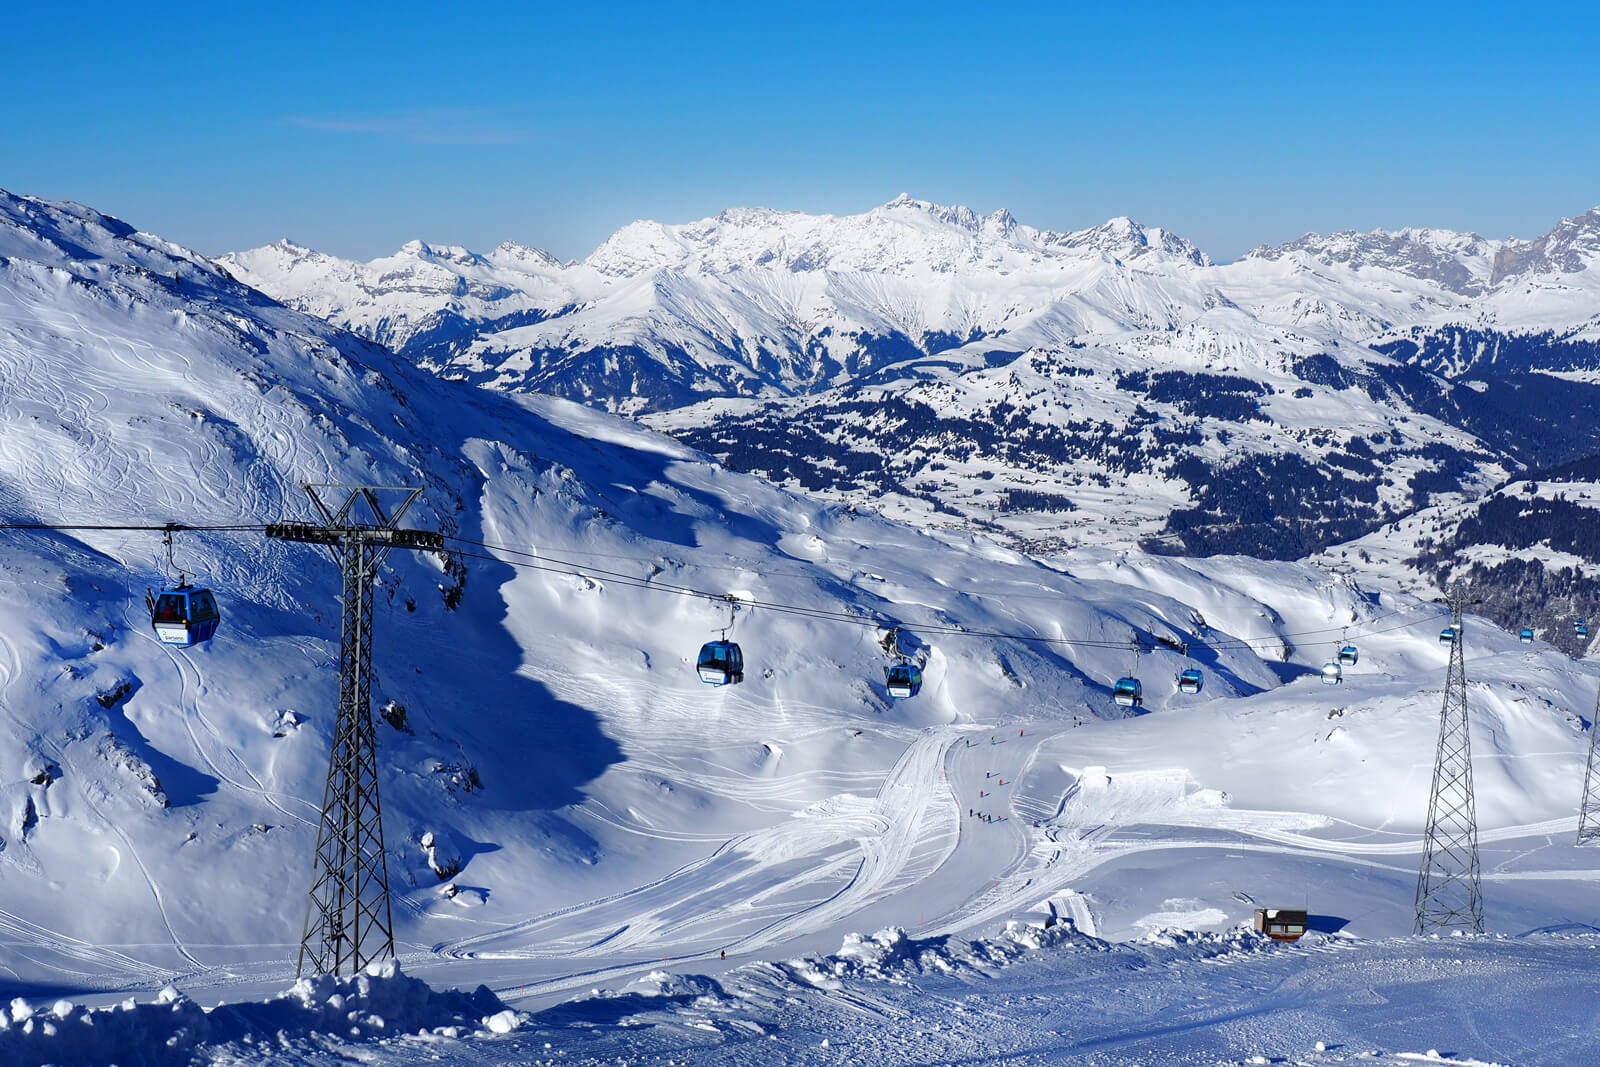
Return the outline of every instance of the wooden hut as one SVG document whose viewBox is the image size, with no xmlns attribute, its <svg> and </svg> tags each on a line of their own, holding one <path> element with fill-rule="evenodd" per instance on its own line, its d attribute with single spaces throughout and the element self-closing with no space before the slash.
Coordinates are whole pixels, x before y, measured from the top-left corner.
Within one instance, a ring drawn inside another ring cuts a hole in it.
<svg viewBox="0 0 1600 1067">
<path fill-rule="evenodd" d="M 1306 910 L 1274 909 L 1257 909 L 1254 914 L 1254 930 L 1265 934 L 1273 940 L 1291 942 L 1298 940 L 1306 932 L 1308 916 Z"/>
</svg>

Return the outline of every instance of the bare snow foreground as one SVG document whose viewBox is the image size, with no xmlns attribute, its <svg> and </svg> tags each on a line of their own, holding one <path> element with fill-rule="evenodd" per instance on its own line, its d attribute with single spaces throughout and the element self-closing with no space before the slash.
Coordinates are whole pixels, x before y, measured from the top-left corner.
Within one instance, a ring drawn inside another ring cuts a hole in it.
<svg viewBox="0 0 1600 1067">
<path fill-rule="evenodd" d="M 531 1016 L 521 1031 L 499 1040 L 455 1044 L 446 1057 L 451 1063 L 590 1067 L 636 1065 L 751 1067 L 758 1065 L 1096 1065 L 1102 1067 L 1287 1064 L 1302 1067 L 1577 1065 L 1596 1062 L 1600 1038 L 1594 1020 L 1591 980 L 1600 943 L 1592 931 L 1507 937 L 1406 937 L 1378 941 L 1313 933 L 1295 945 L 1278 944 L 1244 928 L 1211 934 L 1166 929 L 1136 941 L 1112 943 L 1081 933 L 1067 920 L 1050 929 L 1012 922 L 996 937 L 971 942 L 951 935 L 917 940 L 898 929 L 847 938 L 838 953 L 823 957 L 741 966 L 719 978 L 654 973 L 616 992 L 597 992 Z M 438 1051 L 414 1047 L 386 1064 L 431 1062 Z"/>
<path fill-rule="evenodd" d="M 1067 919 L 1051 928 L 1011 921 L 994 937 L 971 941 L 952 936 L 917 939 L 897 928 L 847 937 L 835 954 L 741 965 L 719 976 L 656 971 L 614 990 L 598 990 L 535 1013 L 513 1011 L 484 986 L 472 993 L 436 992 L 388 964 L 356 979 L 304 979 L 278 998 L 205 1010 L 169 987 L 154 1003 L 91 1011 L 63 1002 L 47 1009 L 14 1002 L 0 1037 L 0 1064 L 349 1064 L 561 1065 L 565 1067 L 806 1064 L 937 1065 L 1300 1065 L 1306 1067 L 1437 1064 L 1464 1067 L 1591 1063 L 1598 1043 L 1588 983 L 1600 941 L 1592 931 L 1507 937 L 1402 938 L 1379 941 L 1313 933 L 1296 945 L 1277 944 L 1245 928 L 1209 934 L 1165 929 L 1138 941 L 1113 943 L 1084 934 Z"/>
<path fill-rule="evenodd" d="M 370 966 L 365 974 L 349 978 L 322 976 L 300 979 L 285 993 L 262 1002 L 219 1005 L 207 1011 L 169 984 L 153 1003 L 138 1004 L 131 998 L 116 1007 L 92 1010 L 65 1000 L 39 1006 L 17 997 L 0 1016 L 0 1065 L 117 1063 L 123 1067 L 210 1062 L 217 1048 L 234 1045 L 265 1057 L 294 1054 L 295 1046 L 322 1037 L 354 1044 L 402 1034 L 455 1038 L 477 1032 L 508 1033 L 519 1026 L 523 1017 L 506 1007 L 486 986 L 471 993 L 435 991 L 422 981 L 404 976 L 393 961 Z"/>
</svg>

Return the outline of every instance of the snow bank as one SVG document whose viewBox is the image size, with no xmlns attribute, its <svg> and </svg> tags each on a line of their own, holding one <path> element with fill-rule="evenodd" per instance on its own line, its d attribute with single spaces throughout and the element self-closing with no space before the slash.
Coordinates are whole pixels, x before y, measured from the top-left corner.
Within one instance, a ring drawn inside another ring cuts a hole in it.
<svg viewBox="0 0 1600 1067">
<path fill-rule="evenodd" d="M 955 937 L 912 938 L 901 927 L 889 927 L 869 936 L 847 933 L 838 952 L 830 956 L 790 961 L 782 965 L 792 978 L 808 985 L 835 989 L 847 978 L 904 983 L 920 973 L 987 972 L 1031 952 L 1068 947 L 1096 951 L 1109 951 L 1112 945 L 1078 931 L 1070 918 L 1050 927 L 1011 920 L 998 936 L 969 942 Z"/>
<path fill-rule="evenodd" d="M 1207 958 L 1273 951 L 1279 943 L 1252 929 L 1237 928 L 1221 932 L 1203 932 L 1174 928 L 1161 928 L 1133 941 L 1132 945 L 1182 950 L 1182 954 L 1190 958 Z M 1302 940 L 1309 944 L 1322 940 L 1317 934 L 1307 934 Z"/>
<path fill-rule="evenodd" d="M 923 974 L 994 978 L 1004 966 L 1029 956 L 1066 950 L 1128 956 L 1132 968 L 1144 967 L 1152 951 L 1169 962 L 1175 958 L 1198 960 L 1273 952 L 1281 946 L 1262 935 L 1243 928 L 1216 934 L 1164 929 L 1131 943 L 1112 943 L 1082 932 L 1069 917 L 1048 926 L 1033 922 L 1009 921 L 997 936 L 971 941 L 949 936 L 921 939 L 910 937 L 903 928 L 889 927 L 869 936 L 857 933 L 847 934 L 836 954 L 790 960 L 781 964 L 758 963 L 739 969 L 734 975 L 763 985 L 839 991 L 855 980 L 907 985 Z"/>
<path fill-rule="evenodd" d="M 323 1035 L 344 1041 L 367 1041 L 409 1033 L 431 1033 L 454 1037 L 481 1030 L 507 1034 L 524 1020 L 482 985 L 471 993 L 433 990 L 422 981 L 404 976 L 393 961 L 371 966 L 364 975 L 348 978 L 324 976 L 300 980 L 283 994 L 262 1002 L 221 1005 L 208 1011 L 168 985 L 153 1003 L 136 1004 L 131 998 L 115 1008 L 88 1009 L 64 1000 L 39 1008 L 19 998 L 0 1014 L 0 1067 L 54 1063 L 118 1063 L 123 1067 L 191 1063 L 202 1048 L 233 1043 L 282 1047 Z"/>
</svg>

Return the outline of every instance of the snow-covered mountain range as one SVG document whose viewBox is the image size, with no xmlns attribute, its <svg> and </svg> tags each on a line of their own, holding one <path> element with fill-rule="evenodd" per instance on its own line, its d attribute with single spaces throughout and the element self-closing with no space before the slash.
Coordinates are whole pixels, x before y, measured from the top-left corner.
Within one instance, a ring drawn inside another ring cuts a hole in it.
<svg viewBox="0 0 1600 1067">
<path fill-rule="evenodd" d="M 1124 219 L 1065 235 L 902 196 L 863 215 L 840 217 L 742 209 L 683 226 L 634 222 L 575 264 L 508 244 L 486 256 L 416 243 L 370 265 L 342 261 L 286 243 L 224 257 L 229 269 L 284 301 L 382 341 L 432 371 L 508 391 L 543 391 L 634 414 L 733 465 L 792 487 L 903 518 L 983 529 L 1035 548 L 1158 535 L 1192 553 L 1226 550 L 1289 558 L 1366 532 L 1416 508 L 1481 493 L 1513 472 L 1590 455 L 1600 390 L 1600 209 L 1562 222 L 1537 240 L 1496 240 L 1439 230 L 1313 235 L 1218 266 L 1182 237 Z"/>
<path fill-rule="evenodd" d="M 1142 968 L 1208 987 L 1196 954 L 1269 961 L 1256 975 L 1276 989 L 1296 959 L 1233 929 L 1261 902 L 1297 904 L 1315 887 L 1313 950 L 1408 932 L 1444 666 L 1437 605 L 1403 590 L 1400 568 L 1356 578 L 1319 565 L 1228 557 L 1188 560 L 1093 548 L 1041 562 L 960 530 L 918 529 L 772 486 L 634 422 L 566 401 L 445 382 L 374 343 L 243 286 L 200 256 L 89 209 L 0 193 L 0 522 L 131 529 L 6 530 L 0 537 L 0 985 L 23 998 L 151 998 L 169 981 L 211 1000 L 249 998 L 289 984 L 329 744 L 338 654 L 334 568 L 308 547 L 265 541 L 256 524 L 308 517 L 301 483 L 401 483 L 426 489 L 408 521 L 450 536 L 448 555 L 391 555 L 375 620 L 379 751 L 397 936 L 405 969 L 438 985 L 488 984 L 506 1001 L 537 1008 L 600 986 L 652 982 L 664 999 L 599 995 L 512 1050 L 522 1063 L 588 1047 L 612 1062 L 652 1010 L 724 1010 L 699 1042 L 761 1041 L 751 1064 L 811 1005 L 831 1011 L 851 969 L 897 975 L 902 950 L 936 969 L 999 967 L 1009 955 L 1049 969 L 1052 949 L 1105 956 L 1104 985 Z M 1588 864 L 1570 842 L 1595 672 L 1472 617 L 1467 632 L 1490 930 L 1511 934 L 1593 921 Z M 251 1024 L 337 1026 L 362 1058 L 486 1055 L 454 1045 L 468 1001 L 435 1002 L 397 982 L 212 1017 L 235 1062 L 266 1062 L 287 1040 Z M 131 1058 L 151 1033 L 189 1056 L 206 1028 L 192 1002 L 95 1018 L 65 1000 L 50 1012 L 12 1005 L 0 1055 L 24 1062 Z M 224 529 L 179 531 L 173 561 L 218 592 L 225 620 L 213 641 L 181 652 L 155 643 L 142 594 L 170 577 L 159 528 L 170 522 Z M 739 598 L 730 634 L 745 646 L 747 682 L 725 691 L 702 686 L 691 667 L 696 646 L 731 623 L 723 594 Z M 1383 447 L 1469 447 L 1466 435 L 1432 416 L 1397 414 Z M 1219 406 L 1247 387 L 1198 377 L 1259 365 L 1219 339 L 1212 368 L 1189 370 Z M 925 669 L 921 695 L 892 700 L 882 685 L 894 644 Z M 1147 404 L 1194 403 L 1148 368 L 1116 389 Z M 1316 671 L 1347 640 L 1361 644 L 1361 665 L 1331 690 Z M 1124 719 L 1108 688 L 1130 671 L 1144 680 L 1143 713 Z M 377 1013 L 450 1032 L 387 1045 Z M 1342 345 L 1331 367 L 1384 368 L 1392 358 Z M 1569 964 L 1581 952 L 1517 939 L 1512 948 Z M 1206 672 L 1201 694 L 1181 694 L 1175 675 L 1191 662 Z M 1144 232 L 1151 259 L 1181 259 L 1174 241 Z M 1096 346 L 1107 379 L 1137 375 Z M 983 1055 L 985 1022 L 966 1031 L 969 1057 Z M 1229 1052 L 1277 1049 L 1259 1034 Z M 1041 937 L 1046 914 L 1071 928 Z"/>
<path fill-rule="evenodd" d="M 230 270 L 283 301 L 379 340 L 432 369 L 485 384 L 554 393 L 631 412 L 673 406 L 709 395 L 792 394 L 841 384 L 894 360 L 1002 334 L 1034 316 L 1061 287 L 1094 287 L 1102 264 L 1123 259 L 1200 266 L 1207 260 L 1182 239 L 1120 219 L 1089 231 L 1061 235 L 1020 226 L 1004 212 L 984 217 L 903 197 L 864 215 L 843 218 L 744 208 L 681 227 L 639 221 L 619 230 L 584 261 L 565 265 L 538 251 L 506 243 L 487 255 L 412 241 L 394 256 L 363 265 L 326 256 L 287 242 L 222 257 Z"/>
<path fill-rule="evenodd" d="M 1313 235 L 1219 266 L 1178 235 L 1123 218 L 1070 234 L 1020 225 L 1005 211 L 983 216 L 902 196 L 862 215 L 838 217 L 742 208 L 682 226 L 639 221 L 622 228 L 584 260 L 563 264 L 541 251 L 507 243 L 486 255 L 414 241 L 389 257 L 362 265 L 284 242 L 222 257 L 229 269 L 286 303 L 337 322 L 451 376 L 568 396 L 631 411 L 674 406 L 701 395 L 796 394 L 845 384 L 888 363 L 957 348 L 1013 352 L 1086 343 L 1126 333 L 1181 329 L 1217 306 L 1236 306 L 1261 323 L 1365 344 L 1398 330 L 1454 324 L 1505 332 L 1556 331 L 1565 339 L 1600 339 L 1600 209 L 1563 221 L 1534 241 L 1498 240 L 1438 230 Z"/>
</svg>

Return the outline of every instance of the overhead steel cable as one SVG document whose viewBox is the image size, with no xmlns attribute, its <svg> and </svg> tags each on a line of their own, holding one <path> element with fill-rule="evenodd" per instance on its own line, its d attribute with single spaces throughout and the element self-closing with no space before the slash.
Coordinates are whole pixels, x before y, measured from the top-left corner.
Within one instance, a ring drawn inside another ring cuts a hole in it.
<svg viewBox="0 0 1600 1067">
<path fill-rule="evenodd" d="M 1217 642 L 1205 642 L 1206 647 L 1214 649 L 1227 649 L 1252 648 L 1258 644 L 1270 643 L 1285 638 L 1310 638 L 1328 634 L 1347 634 L 1352 638 L 1359 638 L 1383 633 L 1413 625 L 1412 621 L 1381 629 L 1369 629 L 1373 624 L 1396 615 L 1416 613 L 1417 609 L 1396 608 L 1367 621 L 1362 628 L 1353 630 L 1349 627 L 1334 627 L 1272 635 L 1254 638 L 1234 638 Z M 1308 641 L 1308 644 L 1338 644 L 1342 641 Z M 1428 614 L 1437 614 L 1426 607 L 1421 609 Z"/>
<path fill-rule="evenodd" d="M 727 563 L 721 564 L 697 562 L 690 565 L 707 570 L 721 570 L 758 571 L 764 575 L 782 575 L 805 579 L 814 578 L 814 573 L 793 569 L 774 569 L 763 566 L 760 561 L 748 560 L 740 564 Z M 607 553 L 562 548 L 561 555 L 623 560 L 642 563 L 656 563 L 660 560 L 678 562 L 666 556 L 647 556 L 635 554 Z M 457 535 L 447 535 L 447 539 L 493 551 L 519 555 L 529 558 L 544 559 L 556 558 L 544 553 L 520 549 L 461 537 Z M 596 573 L 616 574 L 595 568 Z M 741 559 L 730 555 L 729 559 Z M 576 566 L 588 564 L 571 564 Z"/>
<path fill-rule="evenodd" d="M 35 531 L 114 531 L 137 532 L 217 532 L 263 531 L 268 527 L 266 523 L 210 525 L 194 525 L 182 523 L 171 523 L 160 525 L 61 523 L 52 524 L 35 523 L 0 523 L 0 530 Z"/>
<path fill-rule="evenodd" d="M 453 548 L 455 555 L 545 572 L 617 583 L 626 587 L 667 592 L 699 599 L 727 602 L 731 595 L 629 573 L 594 567 L 538 552 L 446 534 L 444 540 L 486 550 L 478 553 Z M 187 524 L 0 523 L 0 530 L 32 531 L 151 532 L 265 532 L 271 524 Z M 1128 641 L 978 630 L 947 623 L 916 623 L 917 631 L 934 636 L 955 636 L 1100 649 L 1125 649 Z M 894 626 L 896 622 L 844 611 L 749 598 L 733 598 L 746 607 L 814 619 L 875 628 Z M 1257 650 L 1290 639 L 1305 639 L 1333 633 L 1349 634 L 1348 626 L 1223 640 L 1218 642 L 1197 642 L 1211 650 Z M 656 565 L 657 558 L 616 554 L 575 552 L 571 554 L 631 560 Z M 1389 628 L 1356 630 L 1350 637 L 1373 636 L 1412 625 L 1410 620 Z M 1367 625 L 1404 613 L 1402 608 L 1371 619 Z M 798 577 L 804 576 L 792 571 L 785 573 Z M 524 558 L 507 560 L 506 555 Z M 1164 647 L 1158 638 L 1156 648 Z"/>
<path fill-rule="evenodd" d="M 446 539 L 488 550 L 485 554 L 455 550 L 462 557 L 483 559 L 524 568 L 596 580 L 614 581 L 631 588 L 652 589 L 718 602 L 730 599 L 727 594 L 580 564 L 543 553 L 448 535 Z M 936 636 L 958 636 L 1092 648 L 1125 650 L 1129 642 L 1123 639 L 1098 639 L 978 630 L 951 624 L 913 623 L 918 632 Z M 737 603 L 748 607 L 828 621 L 875 627 L 894 626 L 893 622 L 841 611 L 738 597 Z M 1257 645 L 1272 645 L 1288 638 L 1305 638 L 1334 633 L 1348 634 L 1356 638 L 1387 632 L 1414 624 L 1409 620 L 1399 625 L 1378 630 L 1363 629 L 1350 633 L 1349 627 L 1336 627 L 1247 638 L 1233 638 L 1219 642 L 1200 642 L 1212 650 L 1257 650 Z M 1404 613 L 1407 609 L 1396 609 L 1370 620 L 1368 625 Z M 642 562 L 655 563 L 654 558 L 617 556 Z M 488 553 L 501 553 L 539 562 L 526 562 Z"/>
<path fill-rule="evenodd" d="M 564 560 L 549 554 L 450 535 L 446 539 L 496 552 L 565 565 L 586 577 L 600 576 L 623 581 L 646 581 L 654 588 L 670 589 L 710 599 L 723 600 L 727 594 L 664 582 L 658 583 L 632 575 Z M 1127 641 L 1086 639 L 983 632 L 946 624 L 919 624 L 917 629 L 929 633 L 980 636 L 1022 641 L 1045 642 L 1084 647 L 1125 648 Z M 1202 643 L 1213 649 L 1248 649 L 1254 651 L 1256 645 L 1270 645 L 1286 638 L 1307 639 L 1335 633 L 1347 634 L 1350 627 L 1329 627 L 1318 629 Z M 768 602 L 740 600 L 749 606 L 838 619 L 856 624 L 879 625 L 874 621 L 849 613 Z M 611 553 L 570 552 L 571 555 L 589 555 L 656 564 L 658 557 L 633 556 Z M 1366 626 L 1402 613 L 1405 609 L 1398 608 L 1367 621 Z M 1358 637 L 1391 631 L 1362 629 L 1350 635 Z M 802 578 L 796 571 L 781 572 Z M 511 562 L 494 556 L 500 562 Z"/>
</svg>

